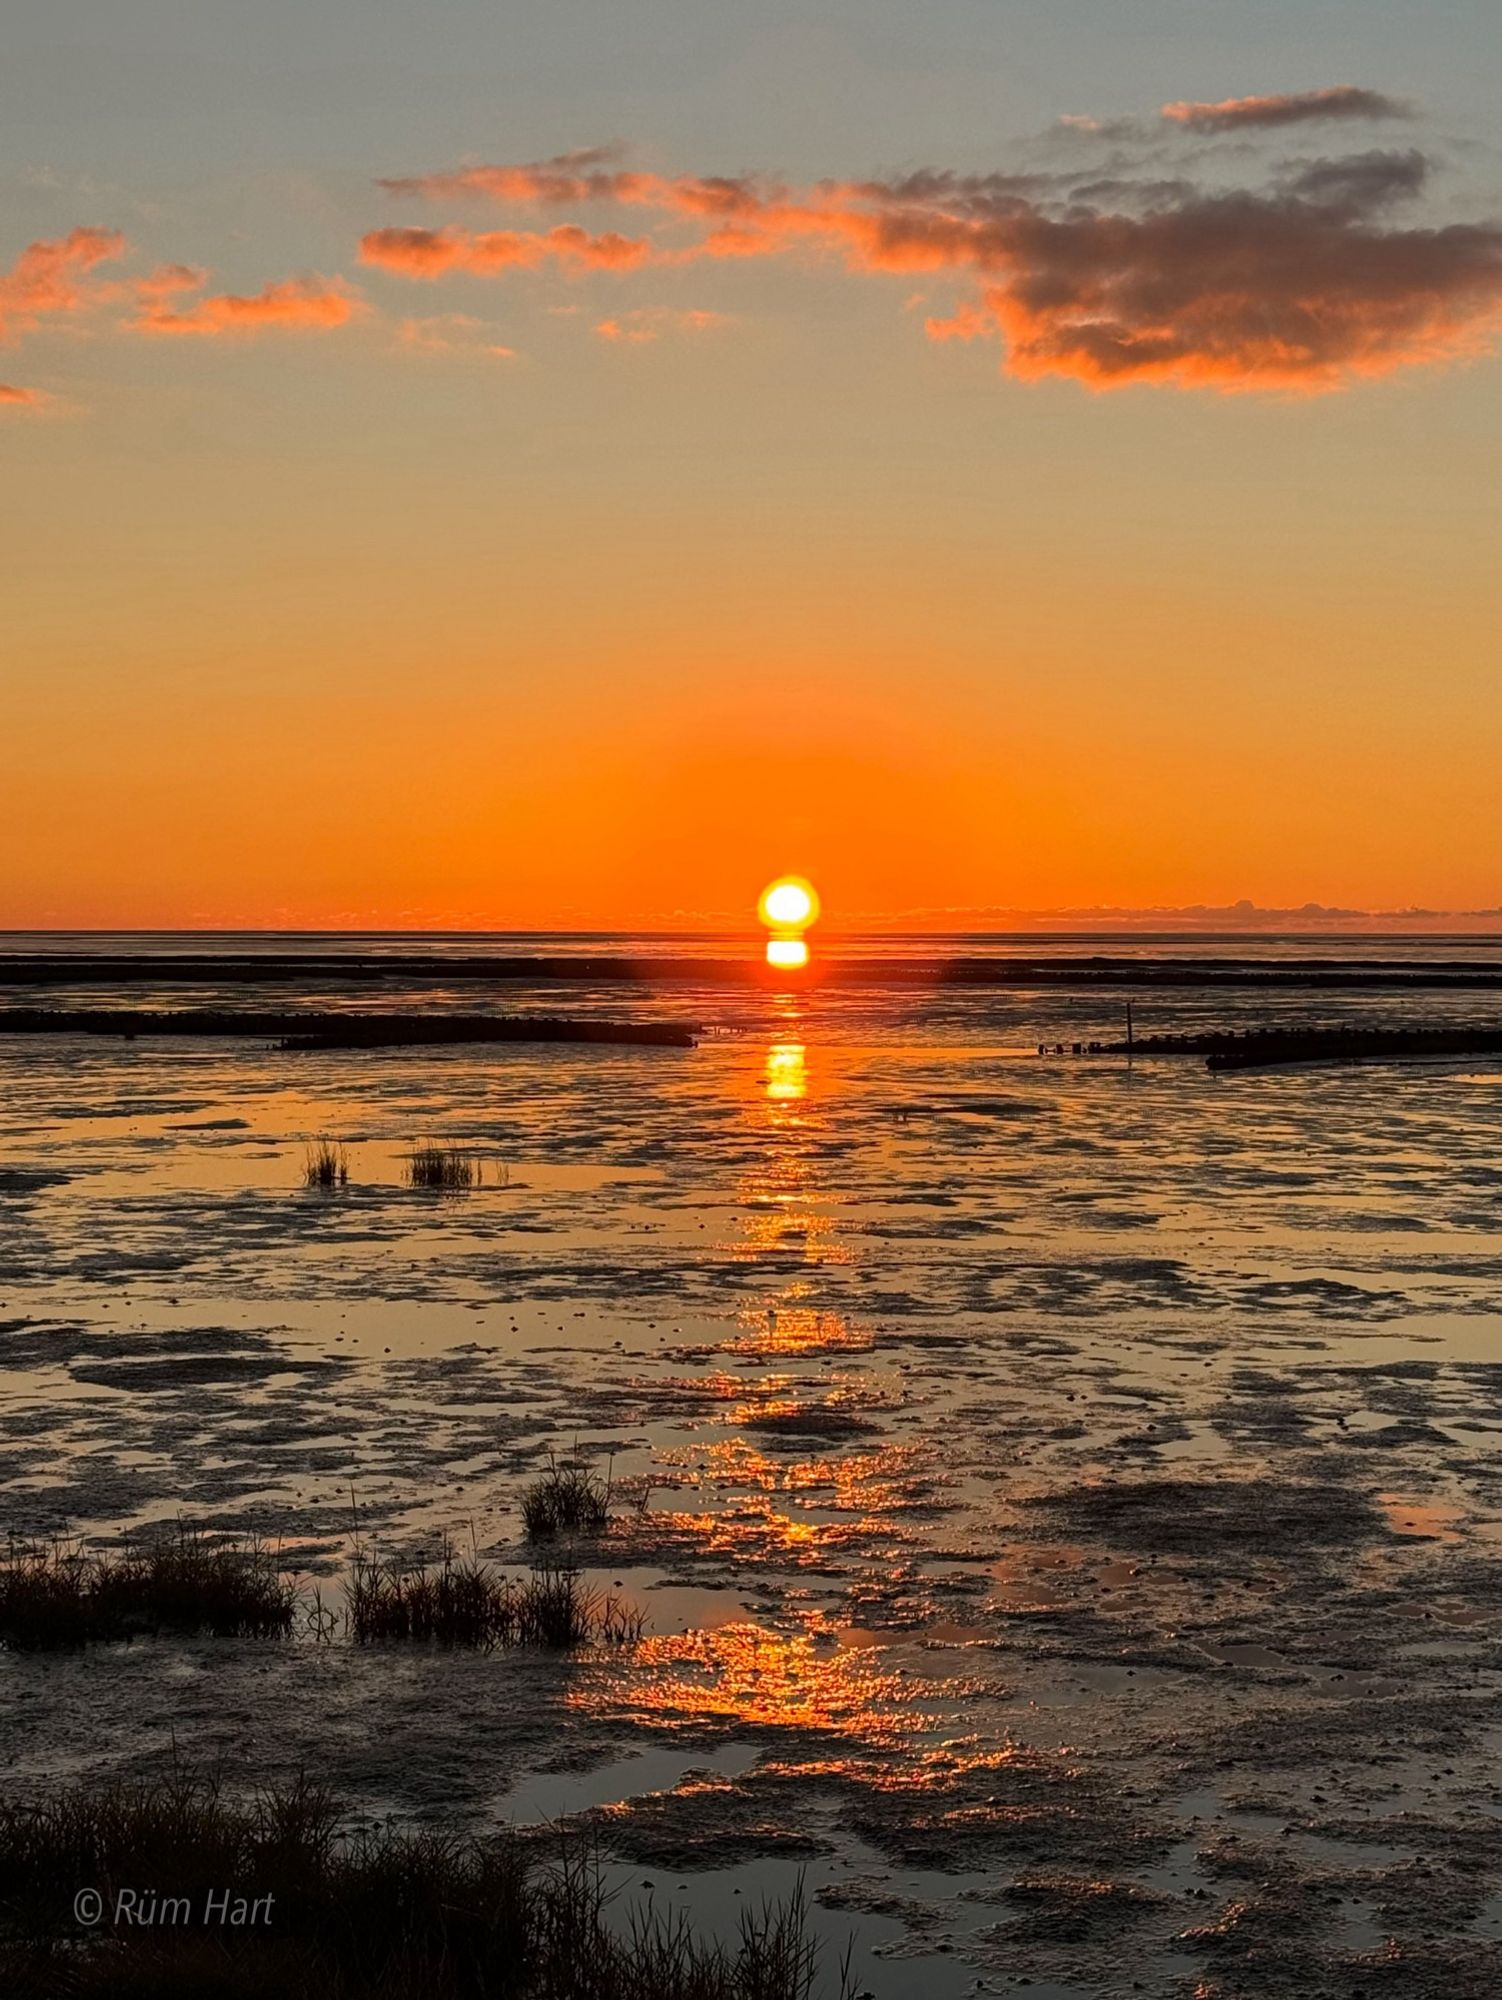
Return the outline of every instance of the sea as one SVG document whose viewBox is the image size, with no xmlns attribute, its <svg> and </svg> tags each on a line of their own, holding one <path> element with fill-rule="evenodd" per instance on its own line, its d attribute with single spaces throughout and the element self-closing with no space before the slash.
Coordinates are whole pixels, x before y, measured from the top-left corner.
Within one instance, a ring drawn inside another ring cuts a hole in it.
<svg viewBox="0 0 1502 2000">
<path fill-rule="evenodd" d="M 270 1040 L 0 1034 L 0 1537 L 107 1548 L 181 1524 L 274 1546 L 307 1611 L 290 1640 L 153 1637 L 42 1656 L 0 1648 L 0 1744 L 15 1797 L 195 1763 L 251 1787 L 312 1770 L 362 1823 L 565 1829 L 595 1844 L 622 1922 L 649 1906 L 731 1937 L 747 1901 L 803 1899 L 831 1994 L 846 1950 L 856 1990 L 900 2000 L 1027 1988 L 1047 2000 L 1354 1991 L 1367 1968 L 1404 1953 L 1414 1994 L 1502 1974 L 1502 1874 L 1494 1828 L 1502 1666 L 1502 1061 L 1464 1058 L 1211 1073 L 1200 1059 L 1071 1052 L 1135 1034 L 1438 1020 L 1502 1024 L 1502 986 L 1434 990 L 1414 970 L 1502 967 L 1497 936 L 1092 934 L 820 937 L 807 979 L 762 976 L 755 937 L 474 934 L 11 934 L 0 939 L 0 1008 L 361 1008 L 676 1020 L 697 1030 L 692 1047 L 519 1043 L 292 1052 Z M 629 1605 L 640 1636 L 563 1653 L 360 1644 L 345 1615 L 353 1550 L 411 1566 L 457 1548 L 519 1580 L 559 1557 L 523 1533 L 521 1496 L 560 1462 L 589 1467 L 611 1490 L 608 1528 L 562 1552 L 590 1588 Z M 1084 960 L 1366 970 L 1372 983 L 948 982 L 954 957 L 1064 966 Z M 469 976 L 474 959 L 630 959 L 631 980 Z M 470 1163 L 466 1186 L 414 1185 L 414 1157 L 436 1146 Z M 306 1185 L 312 1150 L 327 1142 L 348 1167 L 335 1186 Z M 271 983 L 235 959 L 308 958 Z M 707 961 L 701 977 L 651 977 L 656 959 Z M 19 960 L 78 959 L 29 982 Z"/>
</svg>

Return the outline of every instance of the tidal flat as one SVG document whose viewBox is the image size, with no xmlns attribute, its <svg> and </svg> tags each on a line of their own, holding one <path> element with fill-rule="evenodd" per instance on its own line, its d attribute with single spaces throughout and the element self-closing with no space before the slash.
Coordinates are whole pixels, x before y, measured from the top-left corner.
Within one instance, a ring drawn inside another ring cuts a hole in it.
<svg viewBox="0 0 1502 2000">
<path fill-rule="evenodd" d="M 104 1548 L 178 1522 L 270 1545 L 307 1611 L 288 1638 L 139 1637 L 72 1650 L 0 1651 L 0 1742 L 12 1801 L 78 1782 L 157 1777 L 185 1760 L 254 1787 L 314 1776 L 368 1823 L 464 1832 L 562 1822 L 596 1841 L 621 1907 L 683 1908 L 709 1933 L 803 1880 L 829 1967 L 853 1937 L 855 1986 L 880 2000 L 1026 1990 L 1038 2000 L 1375 2000 L 1502 1991 L 1502 1458 L 1502 1075 L 1474 1061 L 1213 1076 L 1185 1062 L 1039 1059 L 1036 1046 L 1119 1035 L 1121 1001 L 1101 992 L 845 988 L 802 996 L 685 987 L 631 994 L 632 1017 L 704 1024 L 698 1047 L 496 1046 L 286 1052 L 242 1044 L 27 1037 L 0 1050 L 0 1532 Z M 643 1622 L 640 1638 L 564 1651 L 360 1642 L 341 1621 L 356 1547 L 400 1566 L 457 1547 L 521 1582 L 539 1558 L 522 1516 L 527 1487 L 563 1462 L 610 1484 L 604 1526 L 569 1538 L 569 1561 Z M 1138 1031 L 1186 1033 L 1269 1018 L 1402 1021 L 1408 997 L 1160 991 L 1138 1004 Z M 459 1191 L 410 1184 L 419 1144 L 459 1147 L 487 1170 Z M 474 1009 L 474 990 L 386 986 L 381 1008 Z M 304 1187 L 306 1148 L 324 1137 L 347 1150 L 347 1184 Z M 558 1012 L 559 995 L 506 989 L 504 1009 Z M 619 993 L 570 992 L 569 1009 L 619 1013 Z M 195 1005 L 196 995 L 131 988 L 132 1005 Z"/>
</svg>

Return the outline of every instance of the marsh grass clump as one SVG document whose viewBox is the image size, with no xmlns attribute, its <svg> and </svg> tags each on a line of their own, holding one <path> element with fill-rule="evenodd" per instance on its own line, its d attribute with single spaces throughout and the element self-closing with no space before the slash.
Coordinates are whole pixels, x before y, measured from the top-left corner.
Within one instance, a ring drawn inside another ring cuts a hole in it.
<svg viewBox="0 0 1502 2000">
<path fill-rule="evenodd" d="M 335 1142 L 324 1135 L 305 1147 L 303 1181 L 304 1187 L 329 1190 L 347 1186 L 349 1181 L 348 1148 L 341 1142 Z"/>
<path fill-rule="evenodd" d="M 296 1585 L 281 1572 L 273 1553 L 257 1541 L 220 1541 L 182 1524 L 151 1541 L 93 1553 L 77 1542 L 23 1543 L 12 1538 L 0 1560 L 0 1641 L 14 1650 L 46 1650 L 154 1633 L 232 1637 L 280 1637 L 291 1631 L 297 1604 Z"/>
<path fill-rule="evenodd" d="M 528 1539 L 543 1540 L 562 1534 L 600 1534 L 606 1529 L 612 1490 L 609 1478 L 602 1480 L 586 1467 L 572 1461 L 558 1462 L 550 1452 L 548 1472 L 525 1489 L 521 1504 L 523 1524 Z"/>
<path fill-rule="evenodd" d="M 79 1645 L 96 1635 L 103 1620 L 97 1568 L 91 1571 L 87 1557 L 80 1550 L 63 1543 L 20 1543 L 12 1536 L 0 1565 L 0 1640 L 10 1648 L 28 1650 Z"/>
<path fill-rule="evenodd" d="M 587 1644 L 624 1645 L 637 1641 L 645 1625 L 642 1616 L 615 1595 L 585 1583 L 577 1569 L 562 1565 L 541 1566 L 522 1581 L 501 1573 L 472 1556 L 463 1559 L 446 1545 L 436 1563 L 407 1565 L 378 1559 L 359 1547 L 354 1553 L 349 1588 L 349 1625 L 357 1641 L 423 1641 L 490 1648 L 529 1646 L 566 1650 Z"/>
<path fill-rule="evenodd" d="M 228 2000 L 559 2000 L 811 2000 L 819 1985 L 801 1885 L 789 1904 L 746 1913 L 732 1945 L 699 1939 L 681 1917 L 637 1911 L 628 1923 L 606 1923 L 606 1897 L 596 1854 L 574 1839 L 542 1841 L 505 1830 L 474 1837 L 387 1827 L 351 1832 L 337 1800 L 303 1778 L 245 1800 L 226 1798 L 220 1779 L 176 1771 L 164 1780 L 58 1793 L 34 1803 L 0 1803 L 0 1987 L 11 2000 L 198 2000 L 210 1993 Z M 99 1892 L 100 1922 L 82 1929 L 73 1911 L 80 1884 Z M 265 1916 L 236 1924 L 214 1916 L 226 1897 Z M 156 1918 L 143 1922 L 138 1901 L 122 1916 L 122 1896 L 140 1897 L 146 1884 Z"/>
<path fill-rule="evenodd" d="M 148 1611 L 161 1629 L 182 1632 L 205 1632 L 215 1636 L 281 1636 L 291 1629 L 297 1602 L 296 1584 L 280 1571 L 273 1552 L 255 1539 L 242 1543 L 216 1542 L 196 1530 L 180 1527 L 145 1550 L 145 1598 Z"/>
<path fill-rule="evenodd" d="M 349 1626 L 356 1640 L 434 1640 L 449 1644 L 486 1645 L 505 1642 L 513 1619 L 508 1584 L 475 1559 L 459 1559 L 446 1546 L 438 1563 L 407 1565 L 375 1557 L 358 1547 L 353 1555 L 349 1588 Z"/>
<path fill-rule="evenodd" d="M 449 1192 L 464 1192 L 481 1185 L 484 1177 L 484 1163 L 477 1154 L 456 1144 L 421 1142 L 412 1149 L 408 1162 L 408 1181 L 410 1186 Z"/>
</svg>

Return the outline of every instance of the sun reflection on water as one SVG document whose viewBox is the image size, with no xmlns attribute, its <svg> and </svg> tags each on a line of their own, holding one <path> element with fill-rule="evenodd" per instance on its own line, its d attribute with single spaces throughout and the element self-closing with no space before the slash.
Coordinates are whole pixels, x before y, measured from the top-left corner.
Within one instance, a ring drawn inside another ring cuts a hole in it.
<svg viewBox="0 0 1502 2000">
<path fill-rule="evenodd" d="M 935 1727 L 937 1718 L 915 1708 L 917 1695 L 935 1690 L 875 1663 L 869 1654 L 830 1649 L 807 1632 L 785 1635 L 744 1621 L 681 1635 L 647 1638 L 633 1652 L 629 1674 L 604 1674 L 575 1686 L 568 1698 L 570 1706 L 596 1714 L 627 1715 L 639 1725 L 674 1731 L 712 1722 L 732 1727 L 769 1727 L 836 1734 L 850 1742 L 874 1746 L 902 1743 Z"/>
<path fill-rule="evenodd" d="M 820 1509 L 865 1517 L 865 1526 L 874 1528 L 877 1517 L 916 1511 L 928 1514 L 946 1509 L 947 1488 L 928 1471 L 926 1448 L 911 1444 L 884 1444 L 862 1451 L 797 1458 L 765 1451 L 739 1436 L 694 1449 L 667 1450 L 661 1454 L 660 1462 L 697 1475 L 692 1484 L 726 1492 L 739 1492 L 746 1497 L 779 1494 L 816 1498 Z"/>
<path fill-rule="evenodd" d="M 851 1509 L 850 1518 L 833 1521 L 795 1518 L 768 1496 L 750 1496 L 723 1511 L 657 1511 L 652 1512 L 650 1538 L 638 1537 L 635 1552 L 665 1561 L 709 1563 L 722 1573 L 728 1568 L 741 1575 L 768 1571 L 802 1571 L 815 1576 L 840 1574 L 847 1563 L 870 1553 L 874 1536 L 881 1534 L 884 1544 L 912 1539 L 901 1529 Z"/>
<path fill-rule="evenodd" d="M 781 937 L 769 940 L 765 950 L 766 962 L 771 969 L 785 971 L 805 969 L 809 962 L 809 947 L 803 939 L 794 937 Z"/>
<path fill-rule="evenodd" d="M 807 1091 L 806 1044 L 788 1041 L 773 1044 L 768 1050 L 765 1069 L 766 1096 L 774 1102 L 789 1102 L 803 1099 Z"/>
<path fill-rule="evenodd" d="M 721 1345 L 725 1352 L 763 1357 L 868 1351 L 875 1345 L 871 1332 L 852 1326 L 843 1314 L 793 1305 L 780 1305 L 740 1314 L 740 1324 L 747 1330 Z"/>
</svg>

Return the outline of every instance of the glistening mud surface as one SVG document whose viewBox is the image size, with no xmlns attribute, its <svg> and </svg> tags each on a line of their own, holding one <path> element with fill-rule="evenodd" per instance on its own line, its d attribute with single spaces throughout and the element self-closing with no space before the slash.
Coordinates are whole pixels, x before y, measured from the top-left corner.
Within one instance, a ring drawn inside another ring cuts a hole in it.
<svg viewBox="0 0 1502 2000">
<path fill-rule="evenodd" d="M 693 1051 L 536 1049 L 285 1056 L 246 1047 L 38 1043 L 0 1050 L 0 1458 L 5 1527 L 107 1536 L 176 1516 L 280 1536 L 289 1562 L 337 1608 L 354 1496 L 366 1541 L 419 1554 L 448 1535 L 524 1565 L 517 1500 L 552 1450 L 613 1460 L 613 1521 L 583 1559 L 648 1614 L 639 1647 L 569 1660 L 292 1643 L 143 1643 L 73 1656 L 0 1655 L 0 1746 L 17 1786 L 221 1753 L 248 1779 L 307 1766 L 376 1814 L 446 1823 L 572 1815 L 598 1828 L 624 1884 L 717 1921 L 804 1871 L 832 1942 L 856 1929 L 860 1980 L 880 1996 L 1027 1990 L 1059 2000 L 1491 1995 L 1502 1989 L 1502 1866 L 1496 1782 L 1502 1715 L 1502 1081 L 1479 1066 L 1211 1078 L 1186 1066 L 1041 1064 L 1022 1050 L 1120 1028 L 1105 995 L 839 995 L 806 1004 L 685 991 L 652 1005 L 738 1029 Z M 402 1185 L 406 1150 L 431 1137 L 484 1153 L 488 1184 L 454 1199 Z M 349 1144 L 352 1185 L 326 1194 L 299 1187 L 304 1140 L 322 1132 Z M 1151 1025 L 1167 1032 L 1233 1016 L 1229 998 L 1156 995 Z"/>
</svg>

